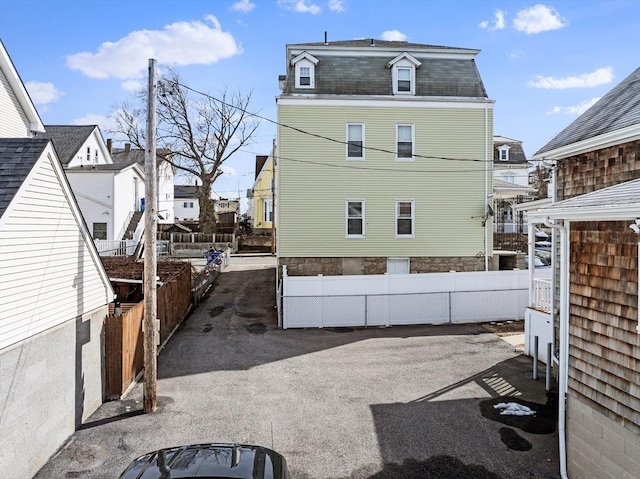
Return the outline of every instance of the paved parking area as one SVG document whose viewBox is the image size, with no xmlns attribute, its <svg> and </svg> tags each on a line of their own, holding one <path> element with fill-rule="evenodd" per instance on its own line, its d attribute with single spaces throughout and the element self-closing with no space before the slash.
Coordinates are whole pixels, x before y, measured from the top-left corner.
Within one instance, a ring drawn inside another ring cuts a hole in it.
<svg viewBox="0 0 640 479">
<path fill-rule="evenodd" d="M 124 400 L 106 403 L 39 473 L 37 478 L 112 478 L 117 476 L 133 458 L 150 450 L 187 443 L 232 442 L 269 446 L 287 456 L 293 479 L 352 478 L 557 478 L 557 438 L 552 415 L 553 405 L 548 405 L 543 382 L 530 380 L 531 361 L 515 352 L 514 347 L 479 325 L 423 326 L 366 329 L 304 330 L 277 330 L 276 321 L 273 258 L 233 258 L 232 266 L 219 277 L 213 291 L 173 337 L 159 357 L 159 412 L 146 415 L 141 413 L 142 388 L 138 384 Z M 492 406 L 511 399 L 530 406 L 538 415 L 522 418 L 500 416 Z"/>
</svg>

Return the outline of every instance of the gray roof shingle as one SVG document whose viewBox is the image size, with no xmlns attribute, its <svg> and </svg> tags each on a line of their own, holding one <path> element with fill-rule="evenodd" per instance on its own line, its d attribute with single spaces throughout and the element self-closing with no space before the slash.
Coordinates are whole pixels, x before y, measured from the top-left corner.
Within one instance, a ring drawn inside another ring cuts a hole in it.
<svg viewBox="0 0 640 479">
<path fill-rule="evenodd" d="M 538 155 L 588 139 L 635 125 L 640 125 L 640 66 L 580 116 L 534 154 Z"/>
<path fill-rule="evenodd" d="M 515 140 L 507 139 L 503 137 L 494 137 L 494 155 L 493 159 L 495 164 L 509 165 L 510 164 L 529 164 L 522 146 L 522 142 Z M 500 153 L 498 149 L 501 145 L 506 145 L 510 147 L 509 152 L 508 160 L 504 161 L 500 160 Z"/>
<path fill-rule="evenodd" d="M 47 138 L 52 140 L 60 161 L 65 168 L 78 152 L 84 143 L 98 125 L 83 125 L 79 126 L 73 125 L 45 125 L 45 132 L 38 134 L 38 138 Z"/>
<path fill-rule="evenodd" d="M 114 163 L 128 163 L 135 161 L 144 167 L 146 152 L 144 149 L 134 148 L 127 149 L 117 148 L 112 148 L 111 155 Z M 158 148 L 156 151 L 156 157 L 158 164 L 163 161 L 162 156 L 164 155 L 171 156 L 171 151 L 168 149 Z"/>
<path fill-rule="evenodd" d="M 2 216 L 15 196 L 15 195 L 49 143 L 49 139 L 37 138 L 0 138 L 0 217 Z"/>
<path fill-rule="evenodd" d="M 563 210 L 569 208 L 606 207 L 610 206 L 613 208 L 620 205 L 638 205 L 638 215 L 640 218 L 640 178 L 615 185 L 558 202 L 545 209 L 545 211 Z"/>
<path fill-rule="evenodd" d="M 195 198 L 198 196 L 198 192 L 201 186 L 187 185 L 174 185 L 174 198 L 178 199 L 181 198 Z"/>
<path fill-rule="evenodd" d="M 313 56 L 319 60 L 315 68 L 315 89 L 295 89 L 295 68 L 290 61 L 293 55 L 288 60 L 288 70 L 282 95 L 302 94 L 333 95 L 393 95 L 392 69 L 387 68 L 387 63 L 404 52 L 411 54 L 424 50 L 441 49 L 445 50 L 451 48 L 402 42 L 387 42 L 376 40 L 376 47 L 382 47 L 389 54 L 382 56 L 362 56 L 356 51 L 346 50 L 339 55 L 334 51 L 327 55 L 320 51 L 314 50 Z M 487 98 L 487 94 L 478 71 L 475 61 L 471 59 L 439 58 L 420 58 L 421 66 L 416 69 L 416 96 L 435 97 L 444 97 Z M 369 45 L 370 40 L 351 40 L 351 41 L 330 42 L 329 46 L 346 47 L 356 47 Z M 324 43 L 309 43 L 288 46 L 311 47 L 324 45 Z"/>
</svg>

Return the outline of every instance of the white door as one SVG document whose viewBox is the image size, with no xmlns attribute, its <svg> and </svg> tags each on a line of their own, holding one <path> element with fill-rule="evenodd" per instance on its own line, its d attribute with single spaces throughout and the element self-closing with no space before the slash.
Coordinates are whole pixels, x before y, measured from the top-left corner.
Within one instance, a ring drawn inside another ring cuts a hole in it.
<svg viewBox="0 0 640 479">
<path fill-rule="evenodd" d="M 387 263 L 387 274 L 410 274 L 409 262 L 409 258 L 388 258 Z"/>
</svg>

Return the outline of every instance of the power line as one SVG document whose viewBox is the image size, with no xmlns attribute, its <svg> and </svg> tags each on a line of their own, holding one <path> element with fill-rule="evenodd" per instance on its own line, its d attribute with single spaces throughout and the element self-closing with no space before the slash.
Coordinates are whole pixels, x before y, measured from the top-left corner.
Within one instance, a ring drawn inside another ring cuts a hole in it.
<svg viewBox="0 0 640 479">
<path fill-rule="evenodd" d="M 230 104 L 207 93 L 200 91 L 178 82 L 175 84 L 195 93 L 204 96 L 227 106 L 238 110 L 246 114 L 279 126 L 310 136 L 343 145 L 348 145 L 349 141 L 344 141 L 311 132 L 279 122 L 239 107 L 236 105 Z M 456 158 L 435 156 L 422 155 L 413 153 L 413 157 L 418 158 L 454 161 L 472 162 L 481 163 L 493 163 L 493 160 Z M 365 150 L 375 151 L 389 154 L 396 155 L 395 151 L 363 145 L 361 148 Z"/>
</svg>

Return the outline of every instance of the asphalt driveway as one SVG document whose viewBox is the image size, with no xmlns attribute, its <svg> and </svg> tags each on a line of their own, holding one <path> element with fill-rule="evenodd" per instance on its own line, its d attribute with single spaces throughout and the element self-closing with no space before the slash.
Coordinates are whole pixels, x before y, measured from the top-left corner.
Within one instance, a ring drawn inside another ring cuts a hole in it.
<svg viewBox="0 0 640 479">
<path fill-rule="evenodd" d="M 39 478 L 115 478 L 133 458 L 150 450 L 187 443 L 232 442 L 269 446 L 286 456 L 293 478 L 502 478 L 557 478 L 558 462 L 553 403 L 547 404 L 543 381 L 530 380 L 531 361 L 515 352 L 512 346 L 480 325 L 426 326 L 363 329 L 277 330 L 274 291 L 275 272 L 273 258 L 234 258 L 232 266 L 218 278 L 213 291 L 177 332 L 159 357 L 159 412 L 146 415 L 141 413 L 142 389 L 138 384 L 124 400 L 104 404 L 35 477 Z M 518 401 L 536 411 L 536 415 L 524 417 L 501 416 L 493 406 L 506 401 Z"/>
</svg>

